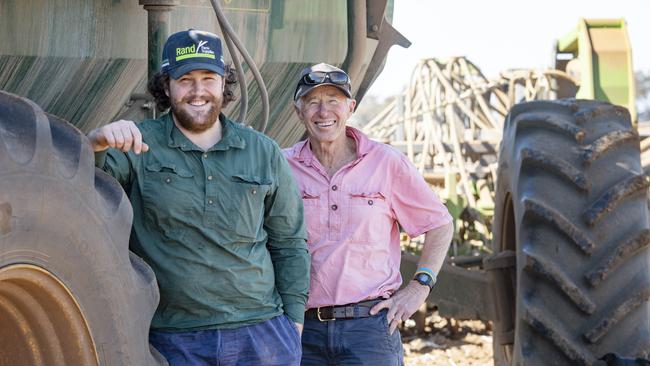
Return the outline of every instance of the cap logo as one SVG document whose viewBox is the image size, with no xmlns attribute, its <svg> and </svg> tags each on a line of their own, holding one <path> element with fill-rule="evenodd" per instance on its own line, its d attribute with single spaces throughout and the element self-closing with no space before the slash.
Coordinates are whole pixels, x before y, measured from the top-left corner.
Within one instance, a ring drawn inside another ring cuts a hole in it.
<svg viewBox="0 0 650 366">
<path fill-rule="evenodd" d="M 176 48 L 176 56 L 175 61 L 178 61 L 190 58 L 206 58 L 215 59 L 214 51 L 211 50 L 207 45 L 208 41 L 199 41 L 198 46 L 194 44 L 191 46 Z"/>
</svg>

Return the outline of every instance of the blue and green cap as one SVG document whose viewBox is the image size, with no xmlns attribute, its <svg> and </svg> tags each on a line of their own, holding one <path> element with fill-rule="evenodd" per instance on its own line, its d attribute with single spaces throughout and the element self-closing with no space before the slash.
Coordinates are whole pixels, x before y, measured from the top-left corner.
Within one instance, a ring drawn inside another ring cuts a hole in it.
<svg viewBox="0 0 650 366">
<path fill-rule="evenodd" d="M 166 42 L 163 51 L 161 69 L 162 73 L 168 73 L 172 78 L 176 79 L 189 72 L 195 70 L 209 70 L 223 76 L 225 68 L 221 40 L 217 35 L 212 33 L 193 29 L 178 32 L 171 35 Z"/>
</svg>

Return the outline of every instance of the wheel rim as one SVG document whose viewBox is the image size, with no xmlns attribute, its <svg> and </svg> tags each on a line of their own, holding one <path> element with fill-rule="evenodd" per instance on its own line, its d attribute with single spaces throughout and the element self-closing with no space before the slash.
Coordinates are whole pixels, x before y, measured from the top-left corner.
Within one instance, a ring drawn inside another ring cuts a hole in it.
<svg viewBox="0 0 650 366">
<path fill-rule="evenodd" d="M 37 266 L 24 264 L 15 264 L 0 269 L 0 363 L 19 365 L 99 365 L 93 341 L 85 318 L 69 289 L 51 273 Z"/>
<path fill-rule="evenodd" d="M 505 199 L 504 218 L 501 230 L 501 236 L 502 240 L 500 244 L 500 252 L 509 251 L 517 252 L 515 215 L 512 197 L 509 193 Z M 516 270 L 511 277 L 511 281 L 505 283 L 505 286 L 510 287 L 505 291 L 513 295 L 508 298 L 508 308 L 511 309 L 509 319 L 505 324 L 511 324 L 513 333 L 514 334 L 516 326 L 516 308 L 517 304 L 516 291 L 517 285 Z M 513 359 L 514 343 L 502 345 L 503 354 L 508 364 L 512 364 Z"/>
</svg>

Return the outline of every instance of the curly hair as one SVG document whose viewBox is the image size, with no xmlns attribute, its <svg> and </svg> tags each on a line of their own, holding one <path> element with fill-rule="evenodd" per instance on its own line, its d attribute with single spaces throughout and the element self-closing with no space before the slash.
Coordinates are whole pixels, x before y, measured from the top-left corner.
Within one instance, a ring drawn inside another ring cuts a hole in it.
<svg viewBox="0 0 650 366">
<path fill-rule="evenodd" d="M 157 110 L 161 112 L 168 110 L 171 106 L 170 100 L 165 91 L 169 86 L 170 75 L 166 73 L 158 72 L 148 81 L 147 86 L 149 93 L 153 96 L 156 103 Z M 237 100 L 237 97 L 235 93 L 236 85 L 238 82 L 235 68 L 228 64 L 225 66 L 224 79 L 225 83 L 222 104 L 221 108 L 225 108 L 230 102 Z"/>
</svg>

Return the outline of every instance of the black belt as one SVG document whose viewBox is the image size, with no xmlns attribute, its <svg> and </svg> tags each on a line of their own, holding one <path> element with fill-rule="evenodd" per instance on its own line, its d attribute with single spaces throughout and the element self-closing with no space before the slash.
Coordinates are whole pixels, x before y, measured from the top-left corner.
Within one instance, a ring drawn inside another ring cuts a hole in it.
<svg viewBox="0 0 650 366">
<path fill-rule="evenodd" d="M 370 313 L 370 309 L 375 305 L 384 299 L 376 299 L 374 300 L 370 300 L 357 303 L 338 306 L 327 306 L 308 309 L 305 313 L 305 320 L 318 320 L 323 322 L 326 321 L 340 319 L 346 319 L 363 318 L 372 316 Z"/>
</svg>

